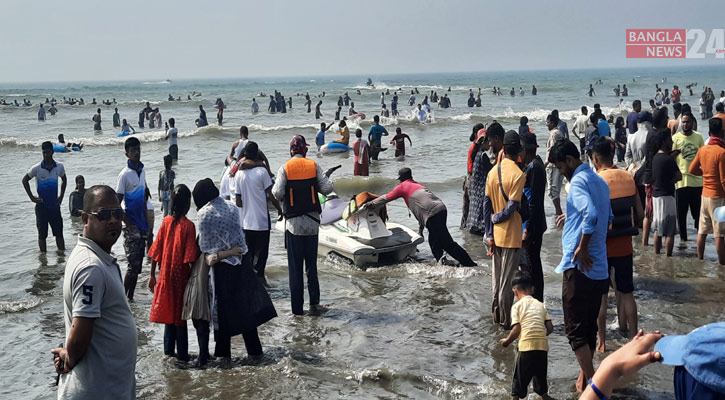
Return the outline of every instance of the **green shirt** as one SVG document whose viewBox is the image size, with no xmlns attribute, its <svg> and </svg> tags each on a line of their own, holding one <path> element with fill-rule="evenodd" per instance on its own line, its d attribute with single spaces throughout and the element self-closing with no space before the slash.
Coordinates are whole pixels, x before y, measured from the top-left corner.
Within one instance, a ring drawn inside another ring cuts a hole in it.
<svg viewBox="0 0 725 400">
<path fill-rule="evenodd" d="M 689 173 L 689 167 L 694 158 L 697 153 L 698 149 L 704 145 L 703 136 L 699 133 L 694 131 L 688 136 L 682 132 L 678 132 L 672 137 L 673 141 L 673 150 L 681 150 L 680 154 L 677 156 L 676 161 L 679 169 L 682 174 L 682 180 L 676 183 L 676 188 L 679 189 L 685 187 L 703 187 L 703 181 L 702 176 L 693 175 Z"/>
</svg>

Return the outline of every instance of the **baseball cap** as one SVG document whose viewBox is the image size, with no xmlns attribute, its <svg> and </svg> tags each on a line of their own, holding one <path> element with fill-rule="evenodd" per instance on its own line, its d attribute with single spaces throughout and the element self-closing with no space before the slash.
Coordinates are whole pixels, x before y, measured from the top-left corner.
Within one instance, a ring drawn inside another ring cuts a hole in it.
<svg viewBox="0 0 725 400">
<path fill-rule="evenodd" d="M 700 383 L 719 393 L 725 393 L 725 376 L 723 370 L 725 363 L 725 322 L 719 322 L 700 327 L 685 335 L 678 335 L 666 336 L 659 340 L 655 346 L 655 350 L 660 352 L 663 364 L 675 366 L 684 366 L 688 373 Z"/>
<path fill-rule="evenodd" d="M 641 111 L 638 115 L 638 122 L 652 122 L 652 114 L 648 111 Z"/>
<path fill-rule="evenodd" d="M 520 145 L 520 139 L 519 135 L 516 131 L 510 130 L 505 134 L 503 142 L 504 145 Z"/>
<path fill-rule="evenodd" d="M 407 167 L 403 167 L 405 168 L 401 168 L 398 172 L 398 178 L 401 182 L 410 179 L 412 179 L 412 170 Z"/>
<path fill-rule="evenodd" d="M 525 132 L 521 134 L 520 135 L 520 141 L 523 147 L 538 147 L 535 134 L 529 132 Z"/>
</svg>

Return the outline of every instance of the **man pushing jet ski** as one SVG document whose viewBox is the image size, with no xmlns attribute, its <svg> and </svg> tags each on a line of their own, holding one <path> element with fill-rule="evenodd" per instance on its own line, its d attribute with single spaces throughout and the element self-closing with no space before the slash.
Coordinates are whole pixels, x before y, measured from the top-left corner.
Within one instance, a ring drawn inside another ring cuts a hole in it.
<svg viewBox="0 0 725 400">
<path fill-rule="evenodd" d="M 419 233 L 422 237 L 424 227 L 428 228 L 429 236 L 428 240 L 432 253 L 436 260 L 440 261 L 445 251 L 463 266 L 473 266 L 477 265 L 463 248 L 453 240 L 447 228 L 447 210 L 445 204 L 427 188 L 414 180 L 413 180 L 411 168 L 406 167 L 399 170 L 398 177 L 400 183 L 390 192 L 364 205 L 363 208 L 376 207 L 401 197 L 405 200 L 406 204 L 419 223 Z"/>
</svg>

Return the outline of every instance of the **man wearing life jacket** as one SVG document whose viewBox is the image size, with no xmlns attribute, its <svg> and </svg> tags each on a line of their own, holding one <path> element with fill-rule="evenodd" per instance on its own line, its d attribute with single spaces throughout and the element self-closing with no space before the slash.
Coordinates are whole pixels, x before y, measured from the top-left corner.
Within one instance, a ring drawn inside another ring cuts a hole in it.
<svg viewBox="0 0 725 400">
<path fill-rule="evenodd" d="M 609 186 L 611 207 L 614 218 L 609 228 L 606 241 L 610 283 L 615 289 L 619 326 L 620 331 L 628 332 L 628 337 L 632 337 L 638 330 L 637 314 L 637 308 L 633 294 L 633 253 L 632 236 L 638 235 L 638 227 L 641 223 L 643 215 L 643 210 L 636 185 L 632 174 L 625 170 L 619 169 L 614 165 L 615 143 L 610 137 L 600 137 L 589 144 L 592 155 L 592 160 L 599 174 Z M 605 349 L 605 335 L 607 304 L 607 294 L 603 294 L 598 323 L 598 350 L 603 353 Z"/>
<path fill-rule="evenodd" d="M 326 195 L 333 191 L 333 185 L 316 162 L 306 158 L 308 144 L 303 136 L 299 135 L 293 137 L 290 143 L 290 160 L 280 167 L 272 191 L 273 196 L 283 204 L 284 215 L 286 219 L 285 242 L 288 258 L 289 279 L 292 309 L 294 315 L 303 315 L 304 286 L 303 271 L 307 273 L 310 309 L 311 313 L 317 314 L 320 297 L 319 284 L 317 274 L 317 253 L 321 206 L 318 197 L 318 192 Z"/>
</svg>

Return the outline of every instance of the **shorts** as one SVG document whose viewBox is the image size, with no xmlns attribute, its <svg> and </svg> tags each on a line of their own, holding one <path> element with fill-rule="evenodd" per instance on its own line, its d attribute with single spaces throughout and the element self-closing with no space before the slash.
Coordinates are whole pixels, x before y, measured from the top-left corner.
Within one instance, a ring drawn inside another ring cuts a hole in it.
<svg viewBox="0 0 725 400">
<path fill-rule="evenodd" d="M 541 396 L 548 394 L 547 373 L 547 366 L 548 362 L 547 351 L 539 350 L 533 350 L 531 351 L 517 352 L 516 354 L 514 371 L 512 383 L 512 389 L 511 393 L 512 397 L 527 398 L 529 384 L 533 378 L 533 384 L 534 392 Z"/>
<path fill-rule="evenodd" d="M 397 149 L 396 147 L 395 152 L 395 157 L 404 156 L 405 154 L 405 148 Z"/>
<path fill-rule="evenodd" d="M 550 164 L 546 169 L 547 178 L 548 192 L 550 199 L 559 199 L 560 195 L 561 187 L 563 183 L 563 177 L 557 168 Z"/>
<path fill-rule="evenodd" d="M 645 217 L 651 221 L 653 217 L 653 206 L 652 201 L 654 189 L 651 184 L 644 184 L 645 196 Z"/>
<path fill-rule="evenodd" d="M 580 347 L 587 345 L 593 350 L 596 345 L 598 326 L 597 320 L 603 294 L 606 294 L 608 290 L 609 280 L 592 280 L 575 268 L 564 271 L 562 286 L 562 303 L 566 335 L 572 350 L 576 351 Z"/>
<path fill-rule="evenodd" d="M 123 245 L 125 250 L 128 263 L 128 272 L 133 273 L 137 275 L 141 273 L 143 260 L 145 252 L 148 234 L 148 231 L 143 231 L 134 226 L 127 226 L 123 228 L 124 237 L 124 241 Z"/>
<path fill-rule="evenodd" d="M 41 204 L 36 204 L 35 208 L 36 222 L 38 233 L 38 238 L 43 240 L 47 238 L 48 234 L 48 225 L 50 225 L 54 237 L 62 236 L 63 230 L 63 225 L 60 207 L 52 209 L 48 209 Z"/>
<path fill-rule="evenodd" d="M 715 238 L 723 237 L 725 234 L 725 223 L 720 223 L 715 220 L 714 214 L 716 207 L 725 206 L 725 198 L 717 198 L 702 196 L 698 233 L 701 235 L 714 233 Z"/>
<path fill-rule="evenodd" d="M 170 145 L 169 148 L 169 153 L 172 157 L 173 160 L 178 160 L 178 146 L 176 145 Z"/>
<path fill-rule="evenodd" d="M 676 201 L 674 196 L 661 196 L 652 198 L 653 209 L 652 226 L 652 231 L 657 233 L 660 236 L 664 236 L 666 237 L 673 236 L 678 232 L 677 225 L 677 214 Z"/>
<path fill-rule="evenodd" d="M 614 288 L 617 292 L 625 294 L 632 293 L 634 289 L 633 282 L 633 255 L 627 255 L 629 256 L 613 257 L 607 258 L 610 273 L 610 277 L 614 284 Z"/>
</svg>

